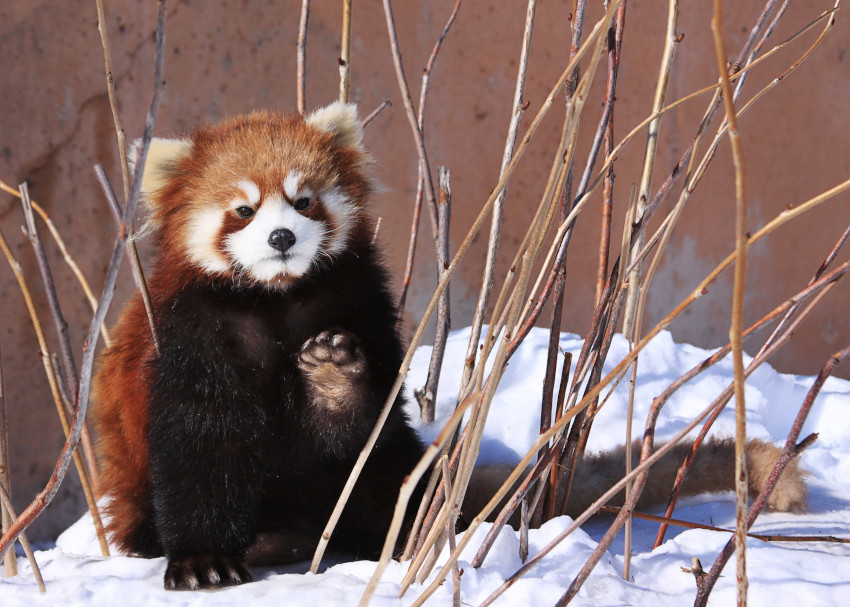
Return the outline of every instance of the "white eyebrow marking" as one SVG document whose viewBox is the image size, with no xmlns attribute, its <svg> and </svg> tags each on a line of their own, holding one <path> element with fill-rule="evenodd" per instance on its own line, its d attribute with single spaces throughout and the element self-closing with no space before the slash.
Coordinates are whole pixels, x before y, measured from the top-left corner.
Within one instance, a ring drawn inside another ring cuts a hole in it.
<svg viewBox="0 0 850 607">
<path fill-rule="evenodd" d="M 239 180 L 236 185 L 246 195 L 249 204 L 256 205 L 260 200 L 260 192 L 258 186 L 253 182 L 247 179 Z"/>
<path fill-rule="evenodd" d="M 303 175 L 300 171 L 291 171 L 283 181 L 283 186 L 286 196 L 292 200 L 294 200 L 297 194 Z"/>
</svg>

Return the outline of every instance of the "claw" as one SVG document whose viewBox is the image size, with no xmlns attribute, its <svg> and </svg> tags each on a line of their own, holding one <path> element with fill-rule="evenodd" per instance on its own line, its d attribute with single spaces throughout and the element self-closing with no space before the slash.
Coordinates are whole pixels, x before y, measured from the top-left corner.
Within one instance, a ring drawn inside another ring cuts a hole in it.
<svg viewBox="0 0 850 607">
<path fill-rule="evenodd" d="M 242 562 L 234 561 L 228 558 L 214 555 L 200 555 L 188 557 L 174 558 L 169 561 L 164 578 L 164 587 L 168 590 L 195 590 L 241 584 L 251 580 L 251 574 Z"/>
</svg>

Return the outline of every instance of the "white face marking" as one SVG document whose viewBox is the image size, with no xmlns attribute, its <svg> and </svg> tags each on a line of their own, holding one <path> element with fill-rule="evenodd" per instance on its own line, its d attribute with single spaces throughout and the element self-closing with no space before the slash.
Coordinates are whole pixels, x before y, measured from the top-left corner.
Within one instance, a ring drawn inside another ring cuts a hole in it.
<svg viewBox="0 0 850 607">
<path fill-rule="evenodd" d="M 267 197 L 247 226 L 225 238 L 225 247 L 237 265 L 257 281 L 269 282 L 281 274 L 294 277 L 299 277 L 308 271 L 316 259 L 321 247 L 326 230 L 323 224 L 305 217 L 293 209 L 288 203 L 277 197 Z M 277 229 L 289 229 L 295 236 L 295 242 L 285 253 L 281 253 L 269 244 L 269 236 Z"/>
<path fill-rule="evenodd" d="M 206 270 L 212 273 L 226 272 L 230 265 L 214 245 L 221 227 L 223 218 L 220 209 L 204 209 L 194 212 L 189 222 L 188 232 L 189 236 L 187 242 L 189 258 Z"/>
<path fill-rule="evenodd" d="M 295 200 L 299 193 L 299 189 L 303 175 L 300 171 L 291 171 L 283 181 L 284 192 L 290 200 Z"/>
<path fill-rule="evenodd" d="M 320 198 L 327 211 L 334 219 L 334 229 L 327 247 L 330 253 L 338 253 L 346 248 L 353 221 L 356 217 L 358 211 L 341 189 L 333 187 L 321 193 Z"/>
<path fill-rule="evenodd" d="M 243 179 L 236 183 L 236 185 L 245 195 L 248 203 L 253 206 L 256 206 L 260 200 L 260 192 L 258 186 L 253 182 L 247 179 Z"/>
</svg>

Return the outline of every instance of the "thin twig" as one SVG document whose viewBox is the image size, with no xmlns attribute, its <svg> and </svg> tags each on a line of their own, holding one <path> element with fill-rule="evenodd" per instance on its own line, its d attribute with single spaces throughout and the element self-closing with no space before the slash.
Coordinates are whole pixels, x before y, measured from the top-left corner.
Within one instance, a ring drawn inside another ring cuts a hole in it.
<svg viewBox="0 0 850 607">
<path fill-rule="evenodd" d="M 721 81 L 723 98 L 735 171 L 736 206 L 735 235 L 736 244 L 733 300 L 731 325 L 729 330 L 734 370 L 736 427 L 735 456 L 735 475 L 737 532 L 735 538 L 737 571 L 737 602 L 739 607 L 747 607 L 748 582 L 746 568 L 746 519 L 748 488 L 745 454 L 746 438 L 746 417 L 743 351 L 743 318 L 746 287 L 746 269 L 748 246 L 746 233 L 747 225 L 747 204 L 745 182 L 745 169 L 741 139 L 737 125 L 737 118 L 728 71 L 723 28 L 723 0 L 714 0 L 714 11 L 711 23 L 718 69 Z"/>
<path fill-rule="evenodd" d="M 608 76 L 606 90 L 605 112 L 609 115 L 605 125 L 604 153 L 607 158 L 610 154 L 614 145 L 614 126 L 613 114 L 620 55 L 624 31 L 626 3 L 623 3 L 618 10 L 614 21 L 613 32 L 609 32 L 608 65 Z M 598 302 L 605 284 L 608 271 L 608 260 L 610 245 L 614 179 L 613 164 L 608 169 L 603 184 L 603 201 L 597 276 L 596 302 Z"/>
<path fill-rule="evenodd" d="M 152 304 L 133 236 L 133 231 L 131 226 L 126 246 L 137 288 L 143 301 L 154 346 L 157 353 L 159 353 L 159 343 L 156 331 Z M 100 164 L 96 164 L 94 168 L 96 176 L 109 206 L 113 213 L 118 231 L 123 230 L 123 212 L 112 187 L 103 168 Z"/>
<path fill-rule="evenodd" d="M 343 0 L 343 14 L 341 44 L 341 53 L 338 60 L 340 76 L 340 89 L 339 100 L 344 103 L 349 102 L 350 78 L 350 62 L 351 40 L 351 21 L 353 0 Z"/>
<path fill-rule="evenodd" d="M 393 106 L 391 100 L 387 97 L 380 105 L 361 121 L 361 128 L 365 128 L 369 124 L 381 113 L 386 109 Z"/>
<path fill-rule="evenodd" d="M 679 4 L 678 0 L 669 0 L 665 44 L 661 58 L 653 103 L 653 113 L 657 113 L 664 105 L 675 50 L 680 39 L 677 34 Z M 649 123 L 635 214 L 635 220 L 641 221 L 646 211 L 656 157 L 662 116 Z M 639 303 L 648 290 L 648 285 L 642 285 L 641 267 L 637 264 L 628 277 L 628 291 L 623 314 L 623 333 L 632 345 L 639 335 L 641 323 Z M 632 421 L 635 386 L 637 378 L 639 359 L 635 358 L 631 368 L 626 425 L 626 446 L 631 444 Z M 627 517 L 625 531 L 623 577 L 629 580 L 631 559 L 631 519 Z M 635 255 L 643 248 L 645 232 L 634 237 L 631 244 L 631 256 Z M 630 449 L 626 449 L 626 474 L 630 471 L 632 465 Z M 625 493 L 628 501 L 632 490 L 631 485 L 627 483 Z"/>
<path fill-rule="evenodd" d="M 0 348 L 0 484 L 11 491 L 9 460 L 8 437 L 8 427 L 6 411 L 5 388 L 2 361 L 2 352 Z M 4 577 L 12 577 L 17 575 L 17 564 L 14 552 L 10 551 L 4 560 Z M 5 504 L 0 504 L 0 533 L 5 533 L 14 518 L 13 513 L 6 509 Z"/>
<path fill-rule="evenodd" d="M 299 24 L 297 47 L 297 75 L 296 79 L 297 107 L 298 112 L 303 115 L 306 114 L 305 85 L 306 43 L 307 29 L 309 16 L 310 0 L 302 0 L 301 13 Z"/>
<path fill-rule="evenodd" d="M 447 523 L 446 531 L 449 547 L 452 552 L 456 547 L 455 528 L 459 509 L 457 504 L 452 505 L 452 511 Z M 458 566 L 456 562 L 452 572 L 453 584 L 453 607 L 460 607 L 461 574 Z M 448 462 L 448 458 L 445 454 L 441 459 L 441 466 L 446 494 L 452 495 L 451 478 L 451 473 Z"/>
<path fill-rule="evenodd" d="M 450 293 L 448 285 L 440 299 L 435 340 L 430 367 L 423 398 L 419 399 L 422 422 L 431 423 L 434 418 L 434 401 L 441 371 L 441 366 L 450 325 Z M 439 278 L 448 266 L 449 256 L 449 234 L 451 199 L 448 172 L 440 166 L 439 173 L 440 198 L 437 210 L 437 224 L 432 226 Z M 417 121 L 419 131 L 424 141 L 426 107 L 430 76 L 440 49 L 458 13 L 462 0 L 457 0 L 453 9 L 434 47 L 423 72 Z M 402 309 L 409 284 L 412 268 L 419 214 L 425 185 L 424 164 L 420 163 L 418 169 L 418 182 L 407 268 L 400 307 Z M 397 64 L 401 66 L 400 56 Z"/>
<path fill-rule="evenodd" d="M 437 327 L 426 382 L 423 389 L 413 392 L 420 406 L 420 415 L 423 423 L 430 423 L 434 421 L 436 398 L 442 365 L 451 324 L 449 298 L 449 287 L 447 286 L 440 299 L 437 312 Z M 445 264 L 440 269 L 440 278 L 447 268 L 449 256 L 449 238 L 451 207 L 451 197 L 450 174 L 444 167 L 439 167 L 439 177 L 440 197 L 438 211 L 439 220 L 438 247 L 438 260 Z"/>
<path fill-rule="evenodd" d="M 112 67 L 112 62 L 103 4 L 102 0 L 96 0 L 98 27 L 104 54 L 105 72 L 107 83 L 107 90 L 113 117 L 117 140 L 124 195 L 126 199 L 129 193 L 130 185 L 129 165 L 126 144 L 125 132 L 121 123 L 117 103 L 117 97 Z"/>
<path fill-rule="evenodd" d="M 638 519 L 689 529 L 701 529 L 733 534 L 737 531 L 704 524 L 664 516 L 660 516 L 642 512 L 634 511 L 631 516 Z M 769 535 L 759 534 L 748 532 L 746 536 L 766 542 L 815 543 L 850 543 L 850 538 L 841 538 L 833 536 L 803 536 Z M 621 511 L 623 507 L 606 505 L 601 507 L 598 511 L 615 514 Z"/>
<path fill-rule="evenodd" d="M 653 104 L 653 114 L 657 114 L 663 106 L 672 65 L 673 56 L 679 40 L 676 32 L 678 20 L 679 0 L 669 0 L 665 44 L 660 63 Z M 643 168 L 640 181 L 635 219 L 637 222 L 642 220 L 647 208 L 662 117 L 658 115 L 648 126 Z M 641 279 L 640 267 L 634 267 L 629 276 L 629 289 L 623 323 L 623 334 L 634 342 L 634 330 Z M 634 252 L 639 251 L 643 246 L 643 233 L 634 238 Z"/>
<path fill-rule="evenodd" d="M 25 533 L 21 533 L 18 539 L 23 548 L 32 570 L 35 579 L 40 592 L 44 593 L 46 590 L 40 569 L 36 560 L 30 543 Z M 9 494 L 4 483 L 0 480 L 0 504 L 5 512 L 8 512 L 12 518 L 17 518 L 17 516 Z M 6 562 L 16 559 L 14 550 L 10 550 L 6 557 Z"/>
</svg>

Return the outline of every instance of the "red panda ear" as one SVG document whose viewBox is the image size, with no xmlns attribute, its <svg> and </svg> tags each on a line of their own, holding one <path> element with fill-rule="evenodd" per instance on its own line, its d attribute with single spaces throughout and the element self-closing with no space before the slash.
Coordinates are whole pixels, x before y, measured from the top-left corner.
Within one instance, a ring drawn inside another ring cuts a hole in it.
<svg viewBox="0 0 850 607">
<path fill-rule="evenodd" d="M 190 153 L 192 146 L 192 142 L 184 139 L 153 138 L 148 149 L 142 182 L 141 192 L 144 200 L 150 201 L 150 195 L 164 187 L 172 176 L 175 165 Z M 133 144 L 128 155 L 131 173 L 135 170 L 135 164 L 141 144 L 141 139 L 137 139 Z"/>
<path fill-rule="evenodd" d="M 334 134 L 336 142 L 339 146 L 358 146 L 362 143 L 363 133 L 355 104 L 349 103 L 335 102 L 325 107 L 316 110 L 306 118 L 307 124 L 318 129 Z"/>
</svg>

